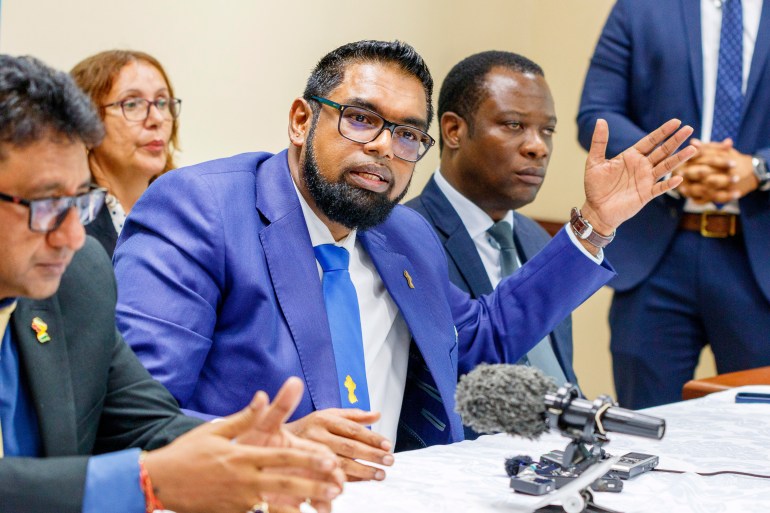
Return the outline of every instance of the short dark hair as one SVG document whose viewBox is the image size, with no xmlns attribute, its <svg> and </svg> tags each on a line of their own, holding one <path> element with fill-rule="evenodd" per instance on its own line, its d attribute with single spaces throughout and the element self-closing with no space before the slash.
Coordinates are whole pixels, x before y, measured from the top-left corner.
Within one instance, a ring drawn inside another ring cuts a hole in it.
<svg viewBox="0 0 770 513">
<path fill-rule="evenodd" d="M 82 141 L 89 149 L 101 143 L 104 132 L 102 124 L 88 97 L 81 91 L 68 74 L 51 68 L 33 57 L 14 57 L 0 54 L 0 159 L 4 158 L 4 151 L 7 146 L 23 147 L 38 141 L 43 137 L 50 136 L 57 138 L 62 137 L 70 141 Z"/>
<path fill-rule="evenodd" d="M 474 113 L 486 95 L 485 80 L 487 74 L 494 68 L 498 67 L 505 68 L 516 73 L 532 74 L 544 77 L 544 72 L 540 66 L 526 57 L 512 52 L 500 51 L 484 51 L 470 56 L 460 61 L 450 70 L 443 83 L 439 94 L 438 109 L 439 120 L 445 112 L 454 112 L 464 119 L 468 124 L 471 135 L 473 131 Z M 439 129 L 439 148 L 443 150 L 443 137 Z"/>
<path fill-rule="evenodd" d="M 303 96 L 306 100 L 310 101 L 312 96 L 324 97 L 343 82 L 346 67 L 350 64 L 364 62 L 389 63 L 395 64 L 406 73 L 415 77 L 422 83 L 425 92 L 427 103 L 427 124 L 429 128 L 433 115 L 432 99 L 433 81 L 430 72 L 424 60 L 411 45 L 400 41 L 386 41 L 364 40 L 344 45 L 325 55 L 316 65 L 308 79 Z M 315 114 L 320 107 L 316 102 L 311 102 Z"/>
</svg>

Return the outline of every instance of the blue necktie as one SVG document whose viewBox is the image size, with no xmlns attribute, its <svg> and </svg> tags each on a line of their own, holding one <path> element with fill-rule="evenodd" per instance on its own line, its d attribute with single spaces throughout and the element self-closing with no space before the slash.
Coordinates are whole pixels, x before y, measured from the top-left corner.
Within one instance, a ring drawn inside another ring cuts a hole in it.
<svg viewBox="0 0 770 513">
<path fill-rule="evenodd" d="M 347 249 L 330 244 L 314 246 L 315 255 L 323 271 L 322 285 L 325 304 L 332 338 L 342 408 L 358 408 L 368 411 L 370 406 L 366 373 L 360 317 L 357 295 L 348 270 L 350 257 Z"/>
<path fill-rule="evenodd" d="M 729 137 L 736 141 L 738 134 L 743 103 L 742 84 L 743 78 L 743 28 L 741 0 L 725 0 L 722 6 L 722 16 L 716 90 L 714 105 L 714 114 L 711 140 L 715 142 L 721 141 Z"/>
</svg>

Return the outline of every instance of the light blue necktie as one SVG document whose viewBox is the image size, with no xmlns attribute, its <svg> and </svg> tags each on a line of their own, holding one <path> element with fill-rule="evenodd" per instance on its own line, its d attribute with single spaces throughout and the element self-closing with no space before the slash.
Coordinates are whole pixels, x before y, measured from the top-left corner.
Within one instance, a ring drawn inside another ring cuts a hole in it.
<svg viewBox="0 0 770 513">
<path fill-rule="evenodd" d="M 332 338 L 342 408 L 357 408 L 368 411 L 370 407 L 364 355 L 360 315 L 356 291 L 349 274 L 349 254 L 346 249 L 332 244 L 325 244 L 314 247 L 315 256 L 323 271 L 322 285 L 325 304 Z"/>
<path fill-rule="evenodd" d="M 718 69 L 711 140 L 715 142 L 721 141 L 728 137 L 737 140 L 743 103 L 742 83 L 743 79 L 743 28 L 741 0 L 725 0 L 722 6 L 722 16 L 718 62 Z"/>
<path fill-rule="evenodd" d="M 554 378 L 558 387 L 568 381 L 560 365 L 551 345 L 550 335 L 546 335 L 542 340 L 517 362 L 517 364 L 533 366 L 539 368 L 547 375 Z M 499 247 L 501 255 L 501 274 L 503 278 L 513 273 L 519 266 L 513 235 L 512 225 L 506 221 L 501 220 L 488 229 L 488 233 L 492 237 Z"/>
</svg>

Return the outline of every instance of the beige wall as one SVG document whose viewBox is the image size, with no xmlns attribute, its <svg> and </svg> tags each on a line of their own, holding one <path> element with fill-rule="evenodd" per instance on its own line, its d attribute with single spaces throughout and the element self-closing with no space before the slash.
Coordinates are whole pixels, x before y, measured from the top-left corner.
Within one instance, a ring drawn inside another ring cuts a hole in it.
<svg viewBox="0 0 770 513">
<path fill-rule="evenodd" d="M 3 0 L 0 22 L 0 52 L 34 55 L 54 66 L 67 70 L 81 59 L 100 50 L 120 47 L 146 51 L 157 57 L 167 69 L 178 95 L 184 100 L 180 134 L 183 151 L 178 160 L 182 165 L 247 151 L 261 150 L 278 151 L 286 145 L 287 112 L 292 99 L 301 93 L 308 71 L 324 53 L 343 43 L 360 39 L 401 39 L 413 44 L 429 64 L 436 81 L 436 88 L 454 63 L 473 52 L 491 49 L 512 50 L 532 58 L 544 68 L 555 99 L 559 124 L 548 178 L 536 202 L 523 210 L 530 215 L 564 221 L 571 206 L 583 203 L 582 172 L 585 155 L 576 142 L 575 119 L 581 86 L 590 55 L 613 0 L 391 0 L 386 3 L 344 0 L 278 2 L 254 0 L 140 0 L 125 3 L 112 0 Z M 588 396 L 611 392 L 606 315 L 611 293 L 603 289 L 575 313 L 575 348 L 577 373 Z M 411 194 L 419 192 L 438 162 L 438 151 L 433 151 L 418 165 Z"/>
</svg>

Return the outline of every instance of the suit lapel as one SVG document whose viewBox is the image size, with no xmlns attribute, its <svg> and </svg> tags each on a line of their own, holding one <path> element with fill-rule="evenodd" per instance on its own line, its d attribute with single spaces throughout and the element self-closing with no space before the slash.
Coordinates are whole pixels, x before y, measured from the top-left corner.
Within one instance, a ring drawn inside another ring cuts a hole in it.
<svg viewBox="0 0 770 513">
<path fill-rule="evenodd" d="M 299 202 L 292 184 L 285 151 L 276 155 L 261 165 L 256 174 L 257 200 L 256 208 L 270 223 L 259 233 L 275 293 L 298 353 L 308 392 L 315 409 L 340 407 L 340 399 L 337 387 L 336 370 L 330 331 L 324 305 L 323 294 L 309 235 Z"/>
<path fill-rule="evenodd" d="M 11 320 L 15 339 L 18 346 L 21 364 L 28 383 L 31 397 L 35 404 L 45 456 L 50 457 L 77 453 L 77 427 L 71 370 L 63 321 L 56 297 L 44 301 L 35 301 L 20 299 Z M 32 328 L 32 322 L 37 316 L 49 326 L 47 330 L 51 340 L 45 343 L 39 343 Z"/>
<path fill-rule="evenodd" d="M 447 346 L 434 343 L 436 337 L 446 330 L 446 324 L 437 314 L 447 307 L 437 299 L 437 291 L 420 280 L 420 275 L 408 257 L 390 248 L 378 227 L 358 234 L 363 246 L 372 260 L 386 288 L 402 314 L 414 341 L 439 389 L 440 396 L 445 399 L 454 397 L 454 388 L 447 388 L 448 383 L 454 385 L 456 378 L 440 379 L 436 377 L 445 375 L 448 369 L 453 369 Z M 409 281 L 405 276 L 405 272 L 409 274 Z M 409 287 L 410 281 L 415 288 Z"/>
<path fill-rule="evenodd" d="M 444 248 L 454 262 L 459 272 L 468 285 L 469 289 L 475 298 L 489 293 L 493 290 L 488 276 L 474 244 L 463 224 L 461 219 L 440 189 L 432 177 L 421 194 L 425 208 L 428 212 L 435 227 L 445 237 Z"/>
<path fill-rule="evenodd" d="M 768 58 L 770 54 L 770 0 L 764 0 L 763 2 L 760 20 L 747 85 L 746 96 L 743 105 L 742 119 L 746 116 L 747 109 L 751 108 L 751 102 L 761 83 L 766 82 L 765 70 L 768 64 Z"/>
<path fill-rule="evenodd" d="M 689 53 L 689 63 L 693 80 L 692 86 L 696 100 L 698 110 L 697 115 L 697 120 L 702 116 L 703 96 L 703 74 L 702 51 L 702 40 L 700 0 L 680 0 L 682 12 L 681 17 L 684 23 L 688 43 Z"/>
</svg>

